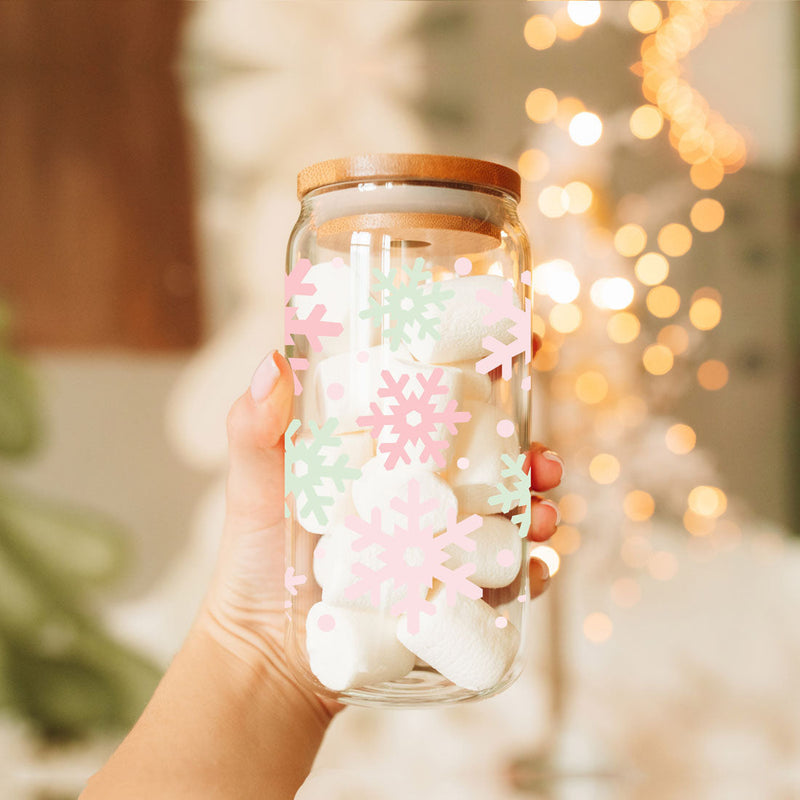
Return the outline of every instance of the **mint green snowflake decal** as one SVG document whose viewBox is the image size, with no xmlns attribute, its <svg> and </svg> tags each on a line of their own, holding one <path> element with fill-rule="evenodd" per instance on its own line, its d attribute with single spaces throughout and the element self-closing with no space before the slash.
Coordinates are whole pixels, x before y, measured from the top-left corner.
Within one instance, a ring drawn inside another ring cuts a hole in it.
<svg viewBox="0 0 800 800">
<path fill-rule="evenodd" d="M 444 309 L 446 300 L 454 295 L 454 291 L 438 281 L 431 282 L 432 273 L 425 269 L 425 260 L 421 257 L 416 259 L 412 267 L 404 264 L 401 268 L 391 267 L 386 274 L 378 268 L 372 268 L 374 279 L 373 289 L 380 293 L 381 301 L 371 297 L 368 308 L 360 312 L 360 318 L 371 318 L 373 327 L 380 327 L 385 316 L 388 321 L 383 330 L 383 338 L 388 339 L 391 351 L 397 351 L 402 344 L 410 344 L 413 335 L 420 339 L 429 337 L 435 340 L 440 338 L 439 326 L 440 318 L 438 312 Z"/>
<path fill-rule="evenodd" d="M 347 466 L 348 454 L 337 453 L 343 440 L 334 434 L 339 420 L 331 417 L 320 427 L 314 422 L 309 423 L 311 436 L 293 441 L 293 436 L 301 425 L 300 419 L 292 419 L 285 433 L 285 496 L 293 495 L 299 514 L 305 518 L 313 514 L 319 524 L 324 525 L 328 523 L 328 513 L 326 508 L 335 502 L 330 490 L 333 486 L 340 492 L 344 492 L 344 481 L 360 477 L 361 469 Z M 285 514 L 289 516 L 288 503 L 285 507 Z"/>
<path fill-rule="evenodd" d="M 518 525 L 520 537 L 526 538 L 531 528 L 531 494 L 530 471 L 526 472 L 523 469 L 526 455 L 522 452 L 516 459 L 506 454 L 502 455 L 502 461 L 507 467 L 501 471 L 502 478 L 514 478 L 513 488 L 509 489 L 505 482 L 501 480 L 496 486 L 499 493 L 489 498 L 488 502 L 492 505 L 501 505 L 503 513 L 507 513 L 513 509 L 518 508 L 518 512 L 511 517 L 511 522 Z"/>
</svg>

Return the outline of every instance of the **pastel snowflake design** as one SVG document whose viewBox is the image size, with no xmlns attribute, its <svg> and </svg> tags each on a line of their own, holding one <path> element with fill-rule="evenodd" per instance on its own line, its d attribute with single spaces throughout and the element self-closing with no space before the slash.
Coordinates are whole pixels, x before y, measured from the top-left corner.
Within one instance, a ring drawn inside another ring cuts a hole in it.
<svg viewBox="0 0 800 800">
<path fill-rule="evenodd" d="M 440 318 L 436 310 L 444 310 L 445 301 L 455 293 L 441 282 L 430 282 L 433 274 L 424 268 L 425 260 L 417 257 L 412 267 L 404 265 L 399 269 L 392 266 L 386 274 L 378 268 L 373 268 L 372 273 L 375 279 L 373 289 L 381 293 L 381 299 L 370 298 L 368 308 L 360 312 L 360 318 L 370 318 L 374 327 L 381 327 L 384 317 L 388 317 L 382 336 L 389 341 L 391 351 L 397 351 L 401 345 L 410 343 L 413 335 L 420 339 L 429 337 L 435 340 L 440 338 L 439 326 Z"/>
<path fill-rule="evenodd" d="M 296 346 L 295 336 L 305 336 L 311 349 L 319 353 L 322 349 L 321 337 L 335 337 L 342 333 L 343 327 L 342 323 L 323 320 L 327 310 L 323 303 L 313 305 L 306 317 L 302 319 L 297 317 L 298 308 L 289 304 L 293 296 L 314 296 L 317 287 L 304 281 L 312 263 L 307 259 L 299 259 L 285 279 L 285 346 Z M 308 369 L 309 359 L 291 356 L 287 359 L 293 371 L 295 395 L 302 393 L 302 386 L 296 373 Z"/>
<path fill-rule="evenodd" d="M 524 472 L 525 453 L 523 453 L 514 458 L 507 454 L 502 455 L 502 460 L 506 467 L 501 473 L 502 478 L 514 478 L 513 488 L 509 489 L 505 482 L 501 480 L 496 486 L 499 493 L 489 498 L 488 502 L 492 505 L 501 506 L 502 512 L 507 513 L 513 509 L 520 508 L 518 512 L 511 517 L 511 521 L 519 527 L 520 537 L 526 538 L 531 529 L 531 482 L 530 471 Z"/>
<path fill-rule="evenodd" d="M 321 525 L 328 524 L 327 506 L 333 505 L 334 499 L 329 492 L 323 492 L 327 480 L 332 481 L 338 491 L 344 492 L 344 481 L 359 477 L 361 470 L 347 465 L 349 455 L 342 453 L 336 454 L 342 443 L 342 438 L 333 434 L 339 421 L 332 416 L 320 427 L 314 422 L 309 423 L 311 437 L 293 441 L 293 436 L 301 425 L 300 419 L 292 419 L 285 433 L 285 494 L 293 496 L 299 512 L 302 516 L 314 515 Z M 289 513 L 288 505 L 285 510 L 287 517 Z"/>
<path fill-rule="evenodd" d="M 475 370 L 484 375 L 497 367 L 502 367 L 502 378 L 509 381 L 512 377 L 513 359 L 519 355 L 524 355 L 524 363 L 529 364 L 532 359 L 532 314 L 530 298 L 526 297 L 522 308 L 517 308 L 514 302 L 515 290 L 511 281 L 504 281 L 499 295 L 487 289 L 478 290 L 476 296 L 479 301 L 489 308 L 482 321 L 484 325 L 492 325 L 504 319 L 511 321 L 508 331 L 512 338 L 508 345 L 491 336 L 483 337 L 482 346 L 491 353 L 477 362 Z"/>
<path fill-rule="evenodd" d="M 438 426 L 443 426 L 454 436 L 457 432 L 456 424 L 468 421 L 472 415 L 467 411 L 457 411 L 457 399 L 450 399 L 442 409 L 437 396 L 448 393 L 448 388 L 439 382 L 445 372 L 439 366 L 426 377 L 424 373 L 417 373 L 416 378 L 421 388 L 419 394 L 412 391 L 404 392 L 411 375 L 405 374 L 396 379 L 389 370 L 382 370 L 381 375 L 385 385 L 377 390 L 378 397 L 393 399 L 384 411 L 376 402 L 369 403 L 372 414 L 359 416 L 355 422 L 360 426 L 371 428 L 372 437 L 377 439 L 384 428 L 388 428 L 395 435 L 395 441 L 381 443 L 377 449 L 387 454 L 385 468 L 392 469 L 400 459 L 407 464 L 412 462 L 406 446 L 420 443 L 422 447 L 420 458 L 422 464 L 431 459 L 440 468 L 447 464 L 443 452 L 450 444 L 446 438 L 436 438 Z"/>
<path fill-rule="evenodd" d="M 402 597 L 390 607 L 389 613 L 395 616 L 406 614 L 409 633 L 418 633 L 420 614 L 434 615 L 436 606 L 425 597 L 435 578 L 445 586 L 447 605 L 454 605 L 459 594 L 476 600 L 482 596 L 482 589 L 468 579 L 476 568 L 474 563 L 466 563 L 454 570 L 443 565 L 451 556 L 445 549 L 452 544 L 467 552 L 473 552 L 477 545 L 469 536 L 482 525 L 482 519 L 476 513 L 458 522 L 456 507 L 447 510 L 447 528 L 436 536 L 432 525 L 423 526 L 420 521 L 437 506 L 437 498 L 421 500 L 419 483 L 414 479 L 408 483 L 407 500 L 395 496 L 389 505 L 408 520 L 404 527 L 396 522 L 394 532 L 386 533 L 382 528 L 380 508 L 373 509 L 370 521 L 366 521 L 357 516 L 348 516 L 345 521 L 346 525 L 360 537 L 352 545 L 356 552 L 377 544 L 382 549 L 379 558 L 383 563 L 377 570 L 360 563 L 353 564 L 352 571 L 357 580 L 344 591 L 349 600 L 368 594 L 372 605 L 380 609 L 381 587 L 391 581 L 395 590 L 405 590 Z"/>
<path fill-rule="evenodd" d="M 307 580 L 307 576 L 302 574 L 295 575 L 295 570 L 293 566 L 288 566 L 285 572 L 284 581 L 285 588 L 288 593 L 294 596 L 298 594 L 297 586 L 305 584 Z"/>
</svg>

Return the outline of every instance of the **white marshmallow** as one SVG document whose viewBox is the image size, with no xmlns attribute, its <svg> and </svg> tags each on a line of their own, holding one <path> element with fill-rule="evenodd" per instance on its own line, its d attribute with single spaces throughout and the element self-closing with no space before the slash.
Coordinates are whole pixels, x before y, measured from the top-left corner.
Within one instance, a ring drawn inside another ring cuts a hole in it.
<svg viewBox="0 0 800 800">
<path fill-rule="evenodd" d="M 332 690 L 339 691 L 401 678 L 413 670 L 415 658 L 396 638 L 396 619 L 378 612 L 336 607 L 324 602 L 318 602 L 311 607 L 306 620 L 306 642 L 310 668 L 323 685 Z"/>
<path fill-rule="evenodd" d="M 321 341 L 325 354 L 344 353 L 350 349 L 350 327 L 349 320 L 351 304 L 350 300 L 351 268 L 340 259 L 311 265 L 302 282 L 315 287 L 316 291 L 312 294 L 294 294 L 291 303 L 297 310 L 296 315 L 298 319 L 305 319 L 317 305 L 325 305 L 324 321 L 340 323 L 343 327 L 342 333 L 335 337 L 324 337 Z"/>
<path fill-rule="evenodd" d="M 503 454 L 516 458 L 520 452 L 519 440 L 516 431 L 509 437 L 502 437 L 498 434 L 497 425 L 507 415 L 499 408 L 491 404 L 468 400 L 462 405 L 471 415 L 470 421 L 459 427 L 459 434 L 455 437 L 452 458 L 446 476 L 458 499 L 460 512 L 464 514 L 475 513 L 486 515 L 496 514 L 499 507 L 488 503 L 489 498 L 498 494 L 497 484 L 504 480 L 509 489 L 513 489 L 513 478 L 503 478 L 501 473 L 507 466 L 502 460 Z M 458 461 L 467 458 L 467 467 L 458 467 Z"/>
<path fill-rule="evenodd" d="M 454 570 L 466 563 L 475 564 L 475 571 L 469 576 L 469 580 L 483 588 L 497 588 L 509 585 L 519 572 L 522 547 L 522 543 L 517 526 L 504 516 L 496 514 L 482 517 L 482 525 L 469 536 L 476 544 L 475 552 L 466 552 L 453 544 L 444 549 L 451 557 L 444 565 Z M 469 515 L 460 514 L 459 520 Z"/>
<path fill-rule="evenodd" d="M 351 494 L 352 481 L 348 480 L 344 482 L 344 491 L 340 491 L 331 478 L 323 477 L 316 491 L 318 495 L 333 499 L 333 503 L 325 506 L 327 520 L 322 523 L 313 512 L 305 511 L 303 502 L 296 505 L 297 520 L 309 533 L 320 534 L 326 533 L 335 525 L 341 523 L 348 514 L 354 513 L 355 509 L 352 503 Z M 335 459 L 344 454 L 348 456 L 346 466 L 360 469 L 373 455 L 373 441 L 367 432 L 341 434 L 341 446 L 335 449 L 325 447 L 323 454 L 327 459 Z"/>
<path fill-rule="evenodd" d="M 492 275 L 477 275 L 454 278 L 443 283 L 447 289 L 453 291 L 453 295 L 444 302 L 445 307 L 441 312 L 438 338 L 412 336 L 409 349 L 414 357 L 423 362 L 438 363 L 448 363 L 465 360 L 476 361 L 488 353 L 482 343 L 484 337 L 491 336 L 506 344 L 510 341 L 508 330 L 511 323 L 503 317 L 491 325 L 484 325 L 482 320 L 491 310 L 476 298 L 479 290 L 487 290 L 500 296 L 505 278 Z M 518 295 L 513 293 L 515 305 L 520 306 Z"/>
<path fill-rule="evenodd" d="M 430 598 L 436 609 L 433 614 L 419 614 L 419 632 L 412 634 L 408 632 L 406 616 L 401 616 L 397 630 L 398 639 L 413 653 L 459 687 L 474 691 L 485 691 L 500 682 L 513 663 L 520 645 L 520 634 L 510 621 L 502 628 L 497 626 L 498 613 L 482 600 L 458 596 L 453 606 L 447 605 L 445 588 L 439 585 Z"/>
<path fill-rule="evenodd" d="M 321 587 L 325 586 L 329 582 L 335 566 L 335 538 L 330 532 L 320 537 L 313 551 L 313 573 L 316 583 Z"/>
<path fill-rule="evenodd" d="M 413 480 L 418 483 L 420 501 L 436 500 L 435 507 L 420 516 L 419 524 L 423 527 L 431 526 L 435 533 L 446 528 L 448 509 L 459 509 L 456 497 L 449 485 L 434 473 L 418 467 L 402 465 L 390 470 L 385 469 L 381 457 L 376 456 L 364 464 L 361 476 L 353 481 L 352 488 L 353 503 L 359 516 L 365 520 L 371 520 L 373 509 L 380 509 L 383 529 L 391 534 L 395 529 L 395 524 L 405 528 L 407 517 L 392 507 L 391 501 L 397 497 L 404 501 L 408 498 L 409 485 Z"/>
<path fill-rule="evenodd" d="M 460 369 L 462 373 L 462 400 L 475 400 L 483 402 L 489 402 L 491 395 L 492 382 L 488 374 L 483 374 L 478 372 L 475 367 L 475 363 L 470 361 L 460 361 L 452 364 L 451 367 Z"/>
</svg>

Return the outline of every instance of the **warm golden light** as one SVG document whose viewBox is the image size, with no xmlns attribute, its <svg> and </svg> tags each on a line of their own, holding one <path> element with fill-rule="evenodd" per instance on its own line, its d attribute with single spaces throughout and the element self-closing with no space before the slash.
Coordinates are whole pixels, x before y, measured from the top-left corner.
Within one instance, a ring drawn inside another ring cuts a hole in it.
<svg viewBox="0 0 800 800">
<path fill-rule="evenodd" d="M 579 307 L 571 303 L 566 304 L 556 304 L 551 310 L 549 316 L 549 322 L 553 329 L 561 333 L 567 334 L 575 331 L 580 326 L 582 319 L 582 313 Z"/>
<path fill-rule="evenodd" d="M 668 348 L 662 345 L 656 344 L 648 347 L 644 352 L 642 360 L 645 368 L 648 372 L 654 375 L 663 375 L 670 371 L 674 362 L 673 354 Z"/>
<path fill-rule="evenodd" d="M 558 126 L 566 129 L 574 116 L 585 110 L 585 105 L 580 99 L 573 97 L 566 97 L 559 100 L 555 121 Z"/>
<path fill-rule="evenodd" d="M 672 553 L 665 551 L 657 551 L 652 554 L 648 561 L 647 566 L 650 573 L 656 580 L 666 581 L 674 577 L 678 569 L 678 563 L 677 559 Z"/>
<path fill-rule="evenodd" d="M 563 259 L 555 259 L 542 263 L 533 270 L 533 287 L 536 294 L 550 296 L 556 303 L 570 303 L 577 298 L 580 290 L 580 282 L 574 273 L 574 269 L 570 263 Z"/>
<path fill-rule="evenodd" d="M 550 540 L 550 545 L 561 555 L 568 555 L 574 553 L 579 549 L 581 541 L 580 531 L 576 528 L 569 525 L 560 525 L 553 536 Z"/>
<path fill-rule="evenodd" d="M 578 399 L 587 404 L 596 404 L 602 402 L 607 396 L 609 387 L 607 379 L 599 372 L 591 370 L 581 374 L 577 379 L 575 385 L 575 391 Z"/>
<path fill-rule="evenodd" d="M 607 332 L 610 339 L 616 343 L 623 344 L 634 341 L 639 335 L 641 326 L 638 318 L 632 312 L 619 312 L 612 315 L 609 319 L 607 325 Z"/>
<path fill-rule="evenodd" d="M 701 232 L 711 232 L 717 230 L 722 224 L 724 220 L 724 208 L 720 202 L 712 198 L 702 198 L 695 203 L 692 208 L 690 214 L 690 220 L 695 229 Z"/>
<path fill-rule="evenodd" d="M 638 280 L 642 283 L 649 286 L 654 286 L 663 282 L 667 277 L 669 273 L 669 263 L 662 253 L 652 252 L 648 252 L 639 257 L 635 265 L 635 274 Z"/>
<path fill-rule="evenodd" d="M 615 278 L 601 278 L 594 282 L 590 291 L 591 300 L 597 307 L 614 310 L 621 310 L 629 306 L 634 298 L 634 292 L 633 285 L 626 279 L 617 277 Z"/>
<path fill-rule="evenodd" d="M 545 176 L 549 168 L 549 160 L 546 154 L 540 150 L 536 149 L 528 149 L 522 153 L 518 161 L 518 170 L 523 179 L 530 182 L 534 182 L 539 180 Z"/>
<path fill-rule="evenodd" d="M 588 640 L 596 644 L 602 643 L 608 640 L 611 636 L 613 632 L 613 623 L 609 616 L 601 612 L 595 612 L 588 615 L 585 619 L 583 625 L 583 630 L 584 634 Z"/>
<path fill-rule="evenodd" d="M 689 343 L 689 335 L 685 328 L 676 324 L 666 325 L 658 334 L 657 339 L 658 344 L 668 347 L 674 355 L 681 355 L 688 349 Z"/>
<path fill-rule="evenodd" d="M 630 608 L 637 604 L 641 598 L 641 588 L 638 582 L 632 578 L 619 578 L 612 583 L 610 590 L 612 601 L 621 608 Z"/>
<path fill-rule="evenodd" d="M 717 487 L 705 485 L 700 485 L 692 489 L 688 496 L 688 505 L 690 509 L 696 513 L 704 516 L 717 517 L 723 514 L 727 508 L 727 497 L 725 493 Z"/>
<path fill-rule="evenodd" d="M 597 22 L 601 14 L 601 6 L 599 0 L 570 0 L 567 4 L 567 13 L 572 21 L 577 25 L 583 27 L 587 27 Z"/>
<path fill-rule="evenodd" d="M 599 484 L 610 484 L 618 479 L 620 472 L 620 463 L 617 458 L 610 454 L 606 453 L 602 453 L 595 456 L 591 461 L 589 467 L 589 472 L 592 479 Z"/>
<path fill-rule="evenodd" d="M 543 338 L 546 333 L 546 324 L 543 318 L 539 315 L 534 313 L 532 316 L 532 324 L 531 326 L 532 332 L 537 334 Z"/>
<path fill-rule="evenodd" d="M 691 451 L 695 447 L 696 441 L 696 436 L 695 432 L 689 425 L 683 424 L 674 424 L 668 430 L 666 434 L 666 445 L 669 450 L 676 454 L 685 454 Z"/>
<path fill-rule="evenodd" d="M 587 502 L 584 497 L 575 493 L 569 493 L 562 496 L 558 503 L 562 520 L 567 523 L 576 524 L 582 522 L 585 518 L 587 514 L 588 508 Z"/>
<path fill-rule="evenodd" d="M 709 158 L 707 160 L 693 164 L 690 170 L 690 180 L 697 188 L 705 191 L 709 191 L 717 187 L 721 182 L 724 176 L 724 169 L 722 165 L 714 159 Z"/>
<path fill-rule="evenodd" d="M 699 537 L 707 536 L 714 531 L 716 524 L 716 519 L 713 517 L 701 515 L 691 509 L 687 509 L 683 516 L 683 523 L 684 527 L 692 536 Z"/>
<path fill-rule="evenodd" d="M 727 366 L 722 361 L 711 359 L 702 363 L 698 369 L 697 374 L 698 381 L 701 387 L 710 391 L 715 391 L 721 389 L 727 384 L 729 377 L 729 371 Z"/>
<path fill-rule="evenodd" d="M 647 239 L 646 233 L 640 225 L 633 223 L 629 223 L 620 227 L 617 231 L 614 238 L 614 244 L 615 248 L 620 255 L 628 257 L 636 256 L 644 249 Z"/>
<path fill-rule="evenodd" d="M 692 235 L 690 230 L 684 225 L 677 223 L 671 223 L 664 226 L 659 232 L 657 239 L 659 247 L 666 256 L 677 257 L 684 255 L 690 249 L 692 242 Z"/>
<path fill-rule="evenodd" d="M 565 186 L 563 190 L 567 193 L 568 201 L 568 212 L 572 214 L 578 214 L 586 212 L 591 206 L 593 199 L 593 194 L 591 188 L 585 183 L 578 181 L 572 181 Z"/>
<path fill-rule="evenodd" d="M 649 104 L 645 104 L 635 109 L 630 118 L 629 126 L 633 135 L 640 139 L 645 140 L 655 137 L 662 130 L 664 118 L 658 107 Z"/>
<path fill-rule="evenodd" d="M 525 107 L 527 116 L 533 121 L 537 123 L 545 123 L 550 121 L 555 118 L 558 108 L 558 100 L 554 92 L 547 88 L 541 87 L 530 92 L 526 100 Z"/>
<path fill-rule="evenodd" d="M 648 519 L 653 515 L 655 508 L 655 503 L 653 498 L 648 492 L 641 490 L 635 490 L 628 493 L 625 497 L 623 503 L 623 510 L 627 517 L 633 521 L 643 521 Z"/>
<path fill-rule="evenodd" d="M 602 134 L 602 122 L 599 116 L 591 112 L 583 111 L 574 116 L 570 122 L 568 127 L 569 135 L 573 142 L 581 146 L 590 146 L 596 143 L 600 138 Z"/>
<path fill-rule="evenodd" d="M 553 16 L 553 20 L 556 26 L 558 38 L 564 41 L 570 42 L 579 38 L 584 33 L 584 27 L 576 24 L 569 16 L 565 6 L 560 6 L 555 12 Z"/>
<path fill-rule="evenodd" d="M 558 572 L 560 565 L 560 558 L 558 553 L 552 547 L 545 545 L 540 545 L 532 548 L 530 552 L 530 557 L 539 559 L 545 563 L 549 570 L 550 576 L 554 575 Z"/>
<path fill-rule="evenodd" d="M 546 50 L 556 41 L 557 35 L 556 26 L 550 17 L 542 14 L 537 14 L 528 19 L 524 28 L 524 37 L 527 44 L 532 48 L 536 50 Z"/>
<path fill-rule="evenodd" d="M 628 12 L 628 18 L 630 23 L 634 29 L 641 33 L 650 33 L 656 30 L 662 22 L 662 14 L 660 9 L 656 3 L 651 0 L 637 0 L 631 3 Z"/>
<path fill-rule="evenodd" d="M 541 372 L 546 372 L 552 370 L 558 364 L 559 356 L 559 350 L 552 342 L 545 340 L 533 361 L 534 369 Z"/>
<path fill-rule="evenodd" d="M 699 330 L 710 330 L 720 323 L 722 311 L 720 304 L 714 299 L 710 297 L 700 297 L 692 303 L 689 313 L 691 323 Z"/>
<path fill-rule="evenodd" d="M 563 188 L 555 185 L 551 185 L 542 190 L 538 198 L 538 202 L 539 208 L 543 215 L 549 218 L 558 218 L 562 216 L 567 212 L 569 204 L 569 196 Z"/>
<path fill-rule="evenodd" d="M 667 318 L 672 316 L 679 310 L 681 301 L 679 293 L 672 287 L 665 285 L 659 285 L 650 289 L 646 297 L 646 305 L 651 314 L 659 318 Z"/>
</svg>

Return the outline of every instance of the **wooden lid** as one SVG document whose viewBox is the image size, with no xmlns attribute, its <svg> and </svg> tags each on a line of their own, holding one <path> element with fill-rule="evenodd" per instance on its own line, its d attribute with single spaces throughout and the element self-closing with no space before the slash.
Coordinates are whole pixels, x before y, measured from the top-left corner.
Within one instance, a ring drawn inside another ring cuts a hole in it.
<svg viewBox="0 0 800 800">
<path fill-rule="evenodd" d="M 488 161 L 452 156 L 424 154 L 365 154 L 325 161 L 304 168 L 298 175 L 297 190 L 300 200 L 309 192 L 322 187 L 338 184 L 373 180 L 424 180 L 458 183 L 501 190 L 519 201 L 521 183 L 519 174 L 510 168 Z"/>
</svg>

